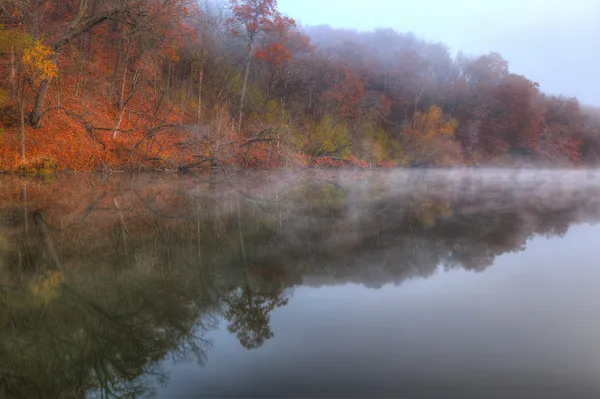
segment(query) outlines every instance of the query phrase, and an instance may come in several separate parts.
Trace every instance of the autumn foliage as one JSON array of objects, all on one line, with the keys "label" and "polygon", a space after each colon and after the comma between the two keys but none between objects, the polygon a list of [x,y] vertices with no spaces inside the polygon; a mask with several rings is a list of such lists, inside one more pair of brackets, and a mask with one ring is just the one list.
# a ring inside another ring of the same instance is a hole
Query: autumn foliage
[{"label": "autumn foliage", "polygon": [[600,111],[581,106],[576,99],[544,94],[537,83],[511,72],[508,63],[496,52],[477,57],[451,56],[446,47],[387,29],[361,33],[321,27],[299,29],[294,20],[280,13],[276,0],[228,0],[226,7],[210,0],[115,0],[73,0],[59,2],[12,0],[3,4],[0,24],[0,171],[155,169],[185,170],[196,167],[272,168],[288,166],[363,167],[543,164],[547,166],[595,165],[600,159]]}]

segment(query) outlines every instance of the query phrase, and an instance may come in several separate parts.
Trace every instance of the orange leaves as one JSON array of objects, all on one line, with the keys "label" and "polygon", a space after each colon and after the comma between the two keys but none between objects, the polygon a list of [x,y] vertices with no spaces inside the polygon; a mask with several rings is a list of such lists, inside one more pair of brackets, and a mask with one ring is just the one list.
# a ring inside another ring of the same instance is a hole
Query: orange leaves
[{"label": "orange leaves", "polygon": [[180,58],[176,50],[176,49],[171,46],[167,46],[164,51],[167,56],[169,60],[176,62],[180,60]]},{"label": "orange leaves", "polygon": [[284,43],[278,42],[273,43],[269,43],[264,49],[260,49],[255,52],[255,57],[263,61],[279,67],[283,66],[283,64],[291,59],[291,51],[285,47]]},{"label": "orange leaves", "polygon": [[266,27],[266,32],[275,32],[280,35],[286,35],[291,28],[296,26],[295,20],[285,16],[283,16],[277,12],[274,14],[272,19],[265,21]]}]

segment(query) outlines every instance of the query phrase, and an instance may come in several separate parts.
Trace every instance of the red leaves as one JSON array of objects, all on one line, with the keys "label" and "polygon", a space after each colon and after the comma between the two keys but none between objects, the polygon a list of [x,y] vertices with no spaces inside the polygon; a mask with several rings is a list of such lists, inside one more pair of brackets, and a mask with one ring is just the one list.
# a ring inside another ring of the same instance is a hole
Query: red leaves
[{"label": "red leaves", "polygon": [[273,43],[269,43],[264,49],[260,49],[255,52],[254,56],[258,59],[276,66],[281,67],[283,64],[291,59],[291,51],[285,47],[284,43],[278,42]]},{"label": "red leaves", "polygon": [[366,93],[365,83],[348,67],[343,67],[339,74],[334,75],[329,90],[325,92],[324,97],[325,102],[330,103],[336,110],[339,115],[343,117],[357,117],[360,113],[361,103]]},{"label": "red leaves", "polygon": [[277,0],[229,0],[233,16],[226,21],[229,25],[238,24],[244,27],[250,43],[254,40],[255,36],[261,33],[279,32],[281,34],[285,33],[289,28],[295,26],[295,20],[281,15],[277,9]]},{"label": "red leaves", "polygon": [[538,101],[539,91],[535,84],[522,76],[518,75],[510,74],[497,86],[495,97],[499,104],[506,111],[499,117],[504,120],[506,126],[504,140],[511,146],[520,149],[526,152],[533,152],[537,146],[541,129],[541,123],[543,112]]},{"label": "red leaves", "polygon": [[179,56],[174,48],[170,46],[169,46],[165,49],[165,53],[169,59],[176,62],[177,61],[179,61]]},{"label": "red leaves", "polygon": [[[267,168],[279,166],[284,158],[273,142],[256,142],[249,146],[242,134],[233,138],[231,114],[241,107],[246,129],[280,128],[289,144],[284,157],[299,157],[310,165],[313,156],[330,155],[313,161],[315,165],[337,167],[364,164],[355,158],[344,158],[351,151],[373,162],[388,159],[398,163],[454,164],[460,160],[485,163],[513,155],[575,163],[600,159],[599,122],[587,122],[576,100],[542,96],[537,83],[509,73],[507,62],[495,53],[472,59],[452,58],[444,47],[390,31],[363,33],[320,28],[311,30],[314,39],[324,51],[312,47],[310,38],[294,28],[296,22],[278,12],[276,0],[229,0],[231,15],[225,26],[191,0],[125,1],[123,14],[73,40],[61,55],[61,82],[54,82],[47,97],[71,113],[85,116],[89,132],[94,126],[111,130],[117,117],[112,108],[123,81],[124,94],[134,93],[121,129],[132,134],[119,134],[120,145],[126,149],[129,140],[146,140],[139,133],[161,123],[196,126],[209,137],[218,125],[219,137],[213,142],[222,164]],[[57,156],[60,167],[93,167],[95,162],[128,162],[112,142],[104,152],[80,122],[71,122],[64,114],[39,131],[27,133],[32,156]],[[76,10],[70,2],[53,1],[39,3],[39,32],[51,42],[66,32]],[[177,162],[191,162],[194,137],[182,137],[162,131],[150,140],[148,155],[161,160],[177,158]],[[0,145],[14,145],[16,117],[0,111],[4,132],[0,134]],[[0,166],[13,162],[13,153],[0,148]],[[206,114],[217,103],[227,111],[227,116],[217,117]],[[247,101],[242,104],[234,99],[242,88],[248,88]],[[106,12],[109,2],[97,2],[98,12]],[[10,93],[8,79],[0,82],[3,93]],[[423,112],[436,103],[439,107],[435,113]],[[92,133],[105,142],[102,129]],[[459,121],[458,127],[447,124],[451,117]],[[448,131],[455,130],[462,149]],[[31,31],[24,18],[20,30]],[[26,102],[30,108],[35,98],[33,92]],[[4,108],[15,110],[14,99]],[[64,136],[66,132],[77,132],[76,138]],[[252,66],[248,74],[238,65]],[[246,62],[248,56],[256,58],[256,63]],[[235,38],[220,40],[230,32]],[[209,157],[210,150],[196,156]],[[77,93],[77,99],[69,98],[69,93]],[[247,75],[247,85],[240,81]]]},{"label": "red leaves", "polygon": [[325,156],[317,158],[313,162],[313,166],[316,166],[330,168],[338,168],[351,167],[367,169],[369,166],[368,162],[359,159],[352,155],[340,159],[338,158],[333,158]]},{"label": "red leaves", "polygon": [[295,27],[295,21],[287,17],[281,15],[277,9],[277,0],[230,0],[230,5],[234,16],[227,20],[228,25],[234,25],[231,29],[233,36],[239,36],[239,32],[236,26],[243,26],[247,39],[248,48],[252,49],[256,39],[259,34],[266,36],[266,44],[254,52],[253,56],[258,59],[278,67],[280,67],[291,58],[291,51],[286,48],[286,44],[288,40],[290,28]]},{"label": "red leaves", "polygon": [[537,153],[542,159],[553,163],[562,162],[576,163],[580,162],[580,150],[582,143],[580,139],[572,134],[566,126],[553,123],[545,126],[541,135],[539,149]]},{"label": "red leaves", "polygon": [[279,150],[279,145],[271,143],[252,143],[248,149],[241,149],[236,156],[236,162],[241,168],[260,169],[276,169],[284,165],[283,154],[277,150]]}]

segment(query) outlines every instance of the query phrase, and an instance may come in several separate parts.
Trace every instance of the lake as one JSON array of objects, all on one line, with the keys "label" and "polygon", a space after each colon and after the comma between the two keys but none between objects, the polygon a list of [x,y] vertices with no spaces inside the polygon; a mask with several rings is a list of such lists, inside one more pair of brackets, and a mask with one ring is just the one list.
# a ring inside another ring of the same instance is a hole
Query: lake
[{"label": "lake", "polygon": [[0,398],[374,397],[399,398],[600,398],[600,198],[600,172],[555,170],[433,170],[250,172],[234,174],[59,175],[43,178],[0,176]]}]

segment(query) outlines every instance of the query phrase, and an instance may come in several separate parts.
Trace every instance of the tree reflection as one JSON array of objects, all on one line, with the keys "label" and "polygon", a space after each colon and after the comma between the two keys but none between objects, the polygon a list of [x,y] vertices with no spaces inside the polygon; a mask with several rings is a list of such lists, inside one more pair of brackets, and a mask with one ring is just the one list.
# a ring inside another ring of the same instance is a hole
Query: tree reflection
[{"label": "tree reflection", "polygon": [[54,183],[6,178],[0,184],[0,397],[29,398],[138,397],[150,392],[169,378],[161,366],[166,358],[203,363],[208,359],[210,344],[206,337],[221,318],[245,349],[258,349],[275,336],[271,323],[272,312],[288,304],[294,287],[309,279],[314,284],[360,283],[375,288],[413,278],[428,278],[441,267],[484,271],[500,254],[524,250],[532,236],[564,236],[572,224],[600,220],[600,185],[593,179],[567,184],[551,176],[512,183],[482,175],[453,175],[440,173],[342,174],[326,171],[315,176],[300,175],[284,179],[267,175],[212,179],[145,176],[98,179],[92,176],[59,176]]},{"label": "tree reflection", "polygon": [[287,305],[289,298],[284,294],[253,292],[251,288],[246,285],[242,288],[237,288],[227,294],[224,299],[226,306],[226,310],[224,316],[228,323],[228,331],[236,336],[243,347],[249,350],[261,347],[266,341],[274,336],[270,326],[270,315],[273,310],[279,307]]}]

